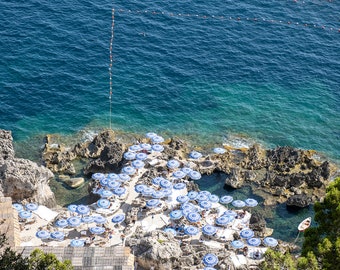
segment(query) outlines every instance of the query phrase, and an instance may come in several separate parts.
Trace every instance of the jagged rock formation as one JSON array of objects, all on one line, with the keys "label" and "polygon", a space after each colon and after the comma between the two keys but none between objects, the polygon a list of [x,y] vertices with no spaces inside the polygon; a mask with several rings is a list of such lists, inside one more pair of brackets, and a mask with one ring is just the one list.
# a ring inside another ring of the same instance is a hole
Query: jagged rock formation
[{"label": "jagged rock formation", "polygon": [[19,200],[28,199],[47,206],[53,206],[56,204],[54,195],[48,184],[50,179],[54,176],[50,170],[29,160],[17,158],[15,156],[13,145],[13,139],[10,131],[0,130],[0,192],[3,196],[10,197],[14,200]]}]

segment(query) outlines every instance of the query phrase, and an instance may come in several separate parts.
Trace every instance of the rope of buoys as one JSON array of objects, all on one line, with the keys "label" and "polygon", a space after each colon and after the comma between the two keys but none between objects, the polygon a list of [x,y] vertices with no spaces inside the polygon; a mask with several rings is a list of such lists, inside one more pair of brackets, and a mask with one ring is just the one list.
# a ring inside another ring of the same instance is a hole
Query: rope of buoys
[{"label": "rope of buoys", "polygon": [[112,7],[112,17],[111,32],[111,36],[109,50],[110,63],[109,64],[109,104],[110,108],[109,117],[109,127],[111,130],[112,126],[112,72],[113,60],[112,49],[114,34],[114,10]]}]

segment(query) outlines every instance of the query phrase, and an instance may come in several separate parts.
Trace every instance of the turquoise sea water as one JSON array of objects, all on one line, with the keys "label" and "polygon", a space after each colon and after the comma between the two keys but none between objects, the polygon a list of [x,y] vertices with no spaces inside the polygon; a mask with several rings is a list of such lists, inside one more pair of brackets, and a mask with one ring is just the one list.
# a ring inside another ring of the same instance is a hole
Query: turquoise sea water
[{"label": "turquoise sea water", "polygon": [[[191,141],[193,146],[199,144],[218,145],[240,137],[245,141],[258,141],[266,146],[287,145],[307,149],[314,149],[338,162],[340,151],[340,24],[339,17],[340,7],[337,1],[316,0],[306,1],[215,1],[112,1],[100,2],[71,0],[54,2],[42,0],[31,0],[23,2],[10,0],[0,2],[0,128],[12,130],[15,142],[17,155],[38,160],[42,137],[49,132],[73,137],[81,130],[91,133],[112,123],[112,128],[124,132],[142,134],[153,130],[165,136],[178,135]],[[111,36],[111,7],[115,9],[114,39],[112,47],[113,61],[112,76],[113,80],[112,113],[111,122],[109,112],[109,44]]]}]

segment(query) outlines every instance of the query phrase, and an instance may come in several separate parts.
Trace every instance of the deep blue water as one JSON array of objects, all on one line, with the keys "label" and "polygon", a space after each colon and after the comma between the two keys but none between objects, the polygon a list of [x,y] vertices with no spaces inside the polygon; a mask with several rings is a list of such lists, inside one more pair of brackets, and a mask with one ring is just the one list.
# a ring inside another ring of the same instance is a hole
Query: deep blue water
[{"label": "deep blue water", "polygon": [[[307,149],[314,149],[339,162],[340,153],[340,23],[339,19],[340,7],[338,1],[315,0],[307,1],[275,1],[259,0],[231,1],[227,0],[195,1],[108,1],[102,2],[69,0],[56,2],[43,0],[13,1],[0,1],[0,128],[12,130],[18,155],[38,159],[38,150],[31,145],[40,145],[42,136],[49,132],[72,136],[82,130],[89,132],[112,125],[112,129],[141,134],[154,131],[166,136],[178,135],[192,141],[193,145],[202,144],[220,145],[237,137],[260,142],[266,146],[287,145]],[[113,80],[112,111],[111,119],[109,112],[109,53],[111,34],[111,7],[115,9],[112,76]]]}]

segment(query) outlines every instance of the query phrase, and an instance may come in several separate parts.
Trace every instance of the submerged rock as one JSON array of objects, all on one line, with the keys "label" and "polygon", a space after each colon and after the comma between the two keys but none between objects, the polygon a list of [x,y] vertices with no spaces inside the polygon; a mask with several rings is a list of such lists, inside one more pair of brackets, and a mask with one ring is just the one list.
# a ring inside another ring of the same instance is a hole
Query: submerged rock
[{"label": "submerged rock", "polygon": [[288,199],[286,203],[288,207],[296,207],[303,208],[308,206],[312,201],[312,199],[308,196],[304,194],[299,194],[301,195],[294,195],[288,198]]}]

